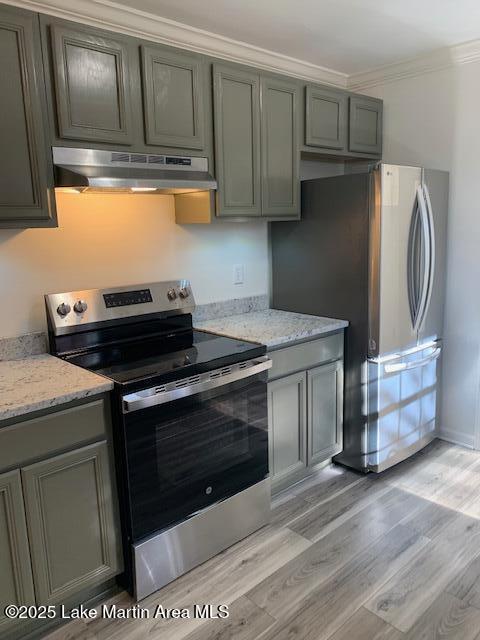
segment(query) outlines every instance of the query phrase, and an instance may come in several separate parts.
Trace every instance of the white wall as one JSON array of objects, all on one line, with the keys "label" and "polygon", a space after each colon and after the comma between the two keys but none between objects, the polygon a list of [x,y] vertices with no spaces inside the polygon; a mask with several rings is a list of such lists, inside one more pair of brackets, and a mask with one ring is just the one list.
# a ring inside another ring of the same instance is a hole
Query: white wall
[{"label": "white wall", "polygon": [[480,382],[480,183],[480,131],[478,106],[480,102],[480,63],[476,62],[386,84],[367,91],[372,95],[383,98],[385,102],[384,137],[384,158],[389,163],[410,163],[451,171],[448,243],[448,267],[445,321],[445,336],[442,431],[445,437],[467,445],[480,447],[478,411]]},{"label": "white wall", "polygon": [[[191,279],[197,302],[201,303],[268,293],[268,247],[266,222],[179,226],[174,223],[173,196],[73,194],[59,193],[57,197],[59,227],[55,229],[0,230],[0,336],[12,336],[43,329],[45,325],[43,301],[43,293],[129,284],[183,277]],[[233,264],[245,264],[245,284],[233,286]]]}]

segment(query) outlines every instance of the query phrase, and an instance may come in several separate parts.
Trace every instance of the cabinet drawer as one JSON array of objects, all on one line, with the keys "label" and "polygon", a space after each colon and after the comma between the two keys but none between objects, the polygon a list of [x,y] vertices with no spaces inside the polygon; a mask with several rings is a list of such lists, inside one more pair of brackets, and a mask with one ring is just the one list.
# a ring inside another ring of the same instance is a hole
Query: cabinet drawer
[{"label": "cabinet drawer", "polygon": [[12,468],[23,464],[31,460],[44,458],[64,449],[72,448],[81,444],[106,437],[107,420],[109,420],[109,408],[107,402],[102,398],[87,404],[77,406],[36,418],[11,425],[0,429],[0,469]]},{"label": "cabinet drawer", "polygon": [[272,367],[269,371],[269,379],[274,379],[287,375],[296,371],[305,370],[313,367],[324,362],[336,360],[343,357],[343,353],[344,335],[342,331],[335,334],[315,340],[280,349],[269,353],[269,356],[272,360]]}]

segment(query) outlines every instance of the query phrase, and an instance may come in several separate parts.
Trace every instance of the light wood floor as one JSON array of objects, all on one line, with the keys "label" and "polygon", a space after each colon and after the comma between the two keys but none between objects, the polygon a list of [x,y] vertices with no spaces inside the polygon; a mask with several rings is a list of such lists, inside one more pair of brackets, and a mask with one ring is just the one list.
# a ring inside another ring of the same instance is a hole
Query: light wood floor
[{"label": "light wood floor", "polygon": [[[480,639],[480,453],[436,441],[414,457],[380,476],[362,476],[338,467],[329,467],[275,500],[272,521],[270,525],[169,585],[141,604],[153,610],[159,603],[166,607],[190,607],[195,603],[230,604],[230,618],[222,620],[100,620],[70,623],[46,637],[50,640],[296,640],[457,640]],[[111,601],[126,607],[133,605],[125,594],[121,594]]]}]

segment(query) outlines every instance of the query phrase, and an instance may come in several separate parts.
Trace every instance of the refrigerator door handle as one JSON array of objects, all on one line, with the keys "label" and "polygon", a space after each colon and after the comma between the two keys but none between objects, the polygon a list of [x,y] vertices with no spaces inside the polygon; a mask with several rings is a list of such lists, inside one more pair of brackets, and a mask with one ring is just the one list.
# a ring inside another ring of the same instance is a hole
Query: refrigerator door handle
[{"label": "refrigerator door handle", "polygon": [[413,328],[415,332],[418,332],[423,320],[425,313],[428,296],[431,266],[431,240],[429,218],[426,202],[422,185],[417,186],[417,199],[419,207],[422,229],[423,239],[423,243],[425,254],[423,280],[421,290],[421,295]]},{"label": "refrigerator door handle", "polygon": [[423,182],[422,186],[422,190],[428,218],[429,244],[429,253],[430,261],[428,267],[428,285],[424,308],[422,314],[421,320],[419,324],[419,328],[421,327],[428,311],[432,294],[435,270],[435,233],[433,211],[430,196],[427,185]]},{"label": "refrigerator door handle", "polygon": [[424,358],[415,361],[409,362],[387,363],[383,366],[386,373],[393,373],[405,371],[425,366],[431,362],[437,359],[440,355],[442,350],[441,346],[434,349],[429,355]]}]

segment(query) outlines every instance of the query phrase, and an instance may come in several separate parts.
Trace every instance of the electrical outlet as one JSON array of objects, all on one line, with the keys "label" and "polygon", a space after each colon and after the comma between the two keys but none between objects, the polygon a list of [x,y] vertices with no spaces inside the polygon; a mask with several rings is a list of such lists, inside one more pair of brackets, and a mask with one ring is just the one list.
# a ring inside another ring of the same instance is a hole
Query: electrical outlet
[{"label": "electrical outlet", "polygon": [[233,275],[233,282],[235,285],[239,285],[244,284],[245,270],[245,268],[243,264],[236,264],[235,266],[234,264]]}]

